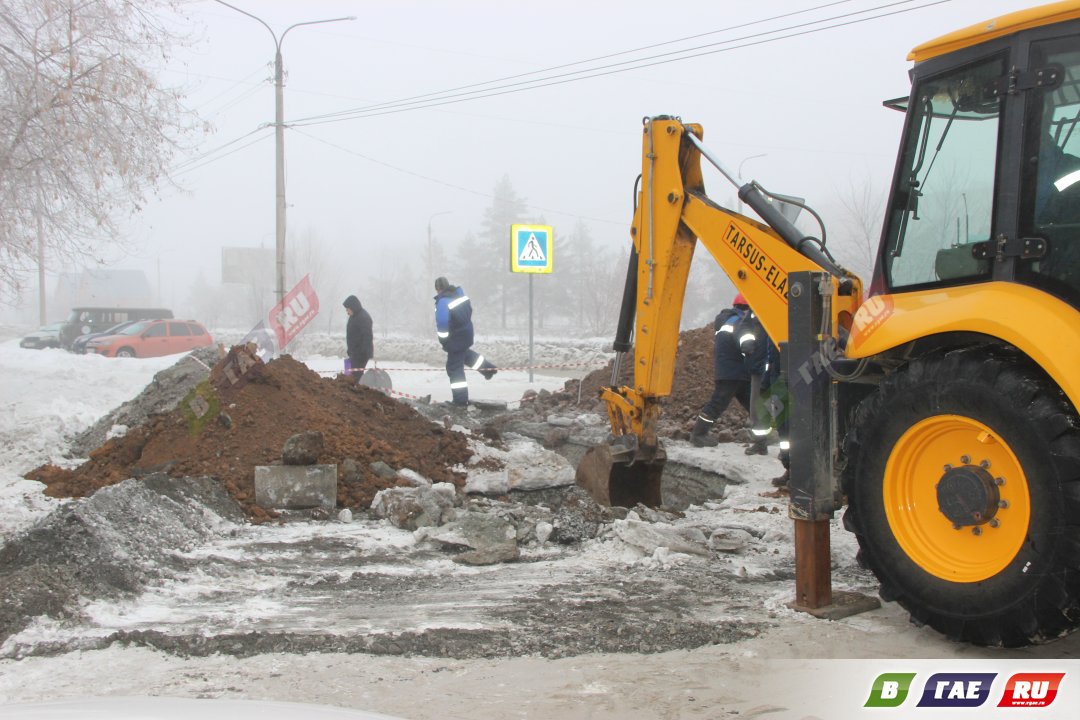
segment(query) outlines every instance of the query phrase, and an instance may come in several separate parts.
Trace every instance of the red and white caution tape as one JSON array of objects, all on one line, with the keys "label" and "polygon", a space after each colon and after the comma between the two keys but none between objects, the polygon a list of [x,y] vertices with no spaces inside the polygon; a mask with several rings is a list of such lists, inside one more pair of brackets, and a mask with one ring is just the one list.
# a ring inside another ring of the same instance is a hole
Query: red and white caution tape
[{"label": "red and white caution tape", "polygon": [[378,390],[387,394],[399,396],[418,401],[430,403],[431,401],[431,396],[417,396],[387,388],[371,388],[375,390]]},{"label": "red and white caution tape", "polygon": [[[498,371],[540,369],[551,369],[581,367],[588,367],[592,366],[599,367],[606,365],[608,361],[593,361],[573,363],[538,365],[504,366],[496,366],[494,369]],[[444,373],[445,369],[436,367],[428,368],[402,368],[384,367],[380,366],[378,369],[390,372],[437,372]]]}]

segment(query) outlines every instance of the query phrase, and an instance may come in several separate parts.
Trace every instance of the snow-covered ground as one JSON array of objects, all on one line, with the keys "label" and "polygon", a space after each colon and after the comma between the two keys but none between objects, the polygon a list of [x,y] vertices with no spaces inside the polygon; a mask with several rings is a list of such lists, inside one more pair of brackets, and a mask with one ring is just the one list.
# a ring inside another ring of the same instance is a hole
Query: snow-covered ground
[{"label": "snow-covered ground", "polygon": [[[518,563],[481,568],[463,567],[423,548],[415,535],[379,521],[291,523],[283,526],[242,526],[177,553],[187,569],[164,575],[141,596],[121,602],[91,601],[81,623],[37,622],[7,644],[8,659],[0,660],[0,704],[99,696],[164,696],[322,703],[409,718],[662,718],[699,717],[862,718],[862,704],[877,675],[886,672],[1067,672],[1057,706],[1037,711],[1044,718],[1074,717],[1080,693],[1080,643],[1077,635],[1047,646],[1005,651],[957,645],[909,624],[905,612],[893,605],[836,622],[816,620],[786,608],[791,592],[791,530],[783,500],[765,495],[779,466],[773,457],[746,457],[738,446],[699,449],[672,442],[668,454],[685,462],[719,465],[736,480],[723,499],[693,507],[671,529],[725,528],[728,540],[745,545],[748,551],[710,560],[664,547],[631,518],[576,550],[536,546]],[[613,619],[603,614],[605,599],[675,591],[650,605],[679,604],[676,622],[753,627],[743,639],[685,650],[591,653],[550,660],[535,654],[507,659],[459,659],[280,650],[242,654],[168,652],[94,638],[162,632],[209,640],[232,632],[238,646],[254,634],[326,634],[448,627],[468,632],[494,628],[512,611],[541,616],[546,609],[541,590],[554,588],[570,607],[597,607],[605,621],[638,633],[665,608],[647,608],[651,614]],[[41,485],[21,479],[20,474],[45,461],[66,462],[67,439],[143,388],[154,374],[178,359],[130,360],[23,350],[13,340],[0,342],[0,445],[0,529],[4,538],[31,525],[59,504],[41,495]],[[439,366],[386,360],[397,392],[448,399],[445,374]],[[513,402],[526,390],[561,387],[565,377],[535,376],[531,383],[524,370],[505,370],[489,382],[475,381],[473,397]],[[872,591],[872,581],[854,565],[855,544],[837,520],[833,525],[833,573],[838,587]],[[398,577],[415,585],[395,586],[397,605],[362,594],[346,604],[331,589],[351,581],[356,572]],[[686,579],[715,582],[725,596],[678,596]],[[336,372],[341,361],[330,354],[296,355],[318,371]],[[53,641],[65,652],[20,657],[17,648]],[[994,718],[1028,717],[1030,711],[991,710]],[[338,556],[311,552],[323,547],[339,548]]]},{"label": "snow-covered ground", "polygon": [[[68,439],[83,431],[115,407],[135,396],[160,370],[177,362],[181,356],[139,359],[76,355],[59,349],[31,350],[19,348],[17,338],[0,341],[0,443],[0,545],[4,537],[24,528],[55,506],[57,502],[41,494],[42,484],[22,479],[22,474],[48,461],[63,466],[78,465],[79,459],[65,458]],[[547,368],[548,372],[562,371],[562,376],[541,373],[543,369],[534,370],[531,382],[528,370],[503,370],[489,383],[473,374],[471,398],[515,403],[528,390],[561,389],[568,373],[583,374],[607,362],[599,353],[576,353],[562,363],[565,367]],[[451,398],[445,370],[438,365],[392,360],[374,364],[388,369],[393,385],[392,393],[400,397],[430,397],[434,403]],[[299,358],[319,373],[329,375],[342,371],[343,358],[320,354],[296,354]],[[410,357],[427,355],[434,342],[396,340],[392,347],[410,353]],[[327,352],[342,339],[317,337],[307,344],[314,350]]]},{"label": "snow-covered ground", "polygon": [[64,457],[68,439],[89,427],[112,408],[131,398],[152,379],[155,373],[177,361],[176,357],[146,359],[106,358],[93,355],[75,355],[58,349],[28,350],[20,348],[16,339],[0,342],[0,442],[3,449],[0,453],[0,539],[27,526],[55,506],[56,502],[42,495],[42,484],[21,479],[22,474],[46,462],[70,464]]}]

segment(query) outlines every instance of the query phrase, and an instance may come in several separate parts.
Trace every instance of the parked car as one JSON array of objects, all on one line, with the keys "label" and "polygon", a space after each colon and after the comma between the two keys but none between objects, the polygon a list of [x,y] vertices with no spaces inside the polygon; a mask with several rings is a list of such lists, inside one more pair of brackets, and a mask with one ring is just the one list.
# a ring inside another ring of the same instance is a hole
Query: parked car
[{"label": "parked car", "polygon": [[102,336],[89,341],[86,346],[87,352],[112,357],[156,357],[186,352],[199,347],[211,346],[213,342],[209,333],[200,323],[188,320],[150,320],[136,322],[115,334]]},{"label": "parked car", "polygon": [[64,324],[63,322],[57,322],[43,326],[38,330],[27,335],[20,340],[20,347],[30,349],[35,349],[56,348],[60,347],[60,331]]},{"label": "parked car", "polygon": [[92,340],[104,336],[117,334],[126,328],[138,322],[133,320],[131,321],[123,322],[113,326],[104,331],[91,333],[80,335],[72,342],[71,351],[80,354],[86,354],[87,350],[87,344]]},{"label": "parked car", "polygon": [[72,309],[61,331],[60,338],[61,346],[70,350],[76,338],[82,335],[104,331],[122,322],[142,320],[165,319],[173,318],[172,310],[159,308],[115,307],[81,307]]}]

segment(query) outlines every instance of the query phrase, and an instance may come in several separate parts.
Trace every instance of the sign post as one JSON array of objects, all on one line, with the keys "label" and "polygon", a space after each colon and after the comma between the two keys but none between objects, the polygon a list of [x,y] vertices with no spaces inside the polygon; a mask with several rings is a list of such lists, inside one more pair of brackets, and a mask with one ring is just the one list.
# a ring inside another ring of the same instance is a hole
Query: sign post
[{"label": "sign post", "polygon": [[551,226],[541,225],[513,224],[511,228],[511,272],[529,274],[529,382],[533,381],[534,354],[533,349],[533,274],[552,274],[553,230]]}]

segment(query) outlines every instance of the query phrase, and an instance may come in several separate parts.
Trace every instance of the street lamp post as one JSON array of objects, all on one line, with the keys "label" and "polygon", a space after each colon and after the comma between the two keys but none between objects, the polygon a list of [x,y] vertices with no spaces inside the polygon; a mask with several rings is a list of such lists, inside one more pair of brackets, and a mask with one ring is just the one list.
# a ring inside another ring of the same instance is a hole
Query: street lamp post
[{"label": "street lamp post", "polygon": [[[742,182],[742,168],[747,161],[754,159],[766,157],[768,153],[762,153],[747,157],[741,160],[738,166],[737,173],[740,182]],[[738,211],[741,215],[743,211],[743,204],[741,198],[738,199]]]},{"label": "street lamp post", "polygon": [[426,262],[428,274],[428,280],[433,282],[435,273],[433,265],[434,256],[433,249],[432,220],[436,217],[452,213],[452,211],[441,211],[431,215],[428,220],[427,227],[427,255]]},{"label": "street lamp post", "polygon": [[283,83],[283,62],[281,50],[282,44],[287,33],[294,28],[302,26],[350,20],[356,20],[355,16],[344,17],[296,23],[286,28],[279,37],[266,22],[252,14],[221,0],[215,1],[253,19],[261,24],[270,32],[275,44],[274,76],[275,88],[275,110],[276,204],[275,224],[276,230],[276,296],[279,304],[283,301],[285,292],[285,236],[286,214],[284,164]]}]

